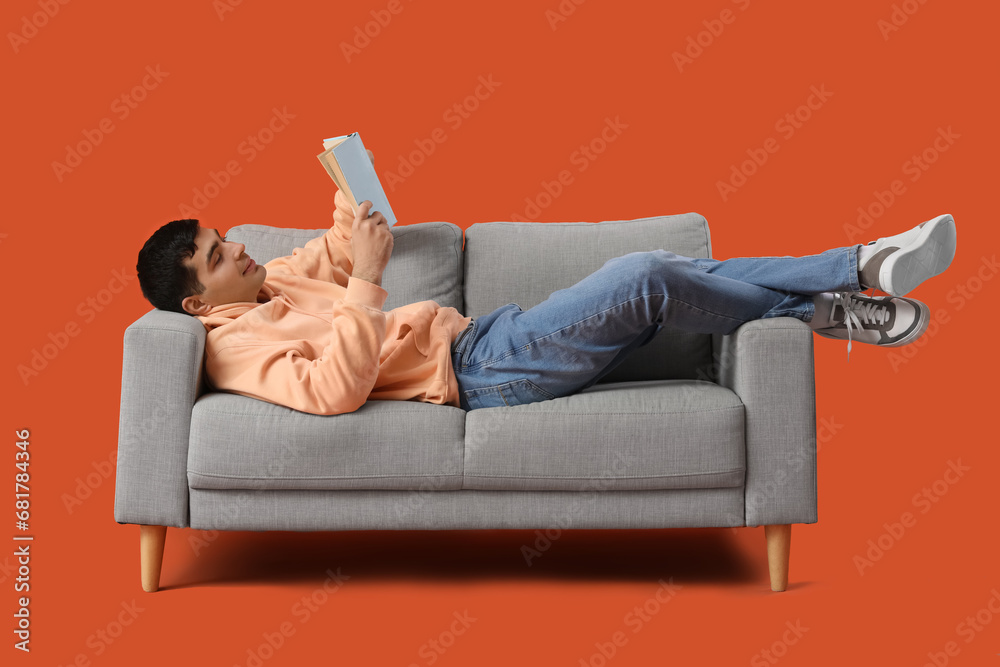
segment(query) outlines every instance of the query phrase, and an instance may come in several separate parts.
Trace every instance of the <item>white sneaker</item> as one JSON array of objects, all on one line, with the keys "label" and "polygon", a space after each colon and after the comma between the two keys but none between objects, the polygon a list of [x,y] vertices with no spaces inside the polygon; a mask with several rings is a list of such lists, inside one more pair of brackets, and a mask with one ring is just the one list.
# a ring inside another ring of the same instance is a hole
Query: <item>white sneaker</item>
[{"label": "white sneaker", "polygon": [[894,296],[901,296],[911,291],[924,280],[942,273],[950,264],[955,254],[956,246],[956,232],[954,220],[950,214],[944,214],[920,224],[912,229],[897,235],[882,238],[868,244],[863,254],[865,258],[858,263],[859,281],[863,289],[876,288]]},{"label": "white sneaker", "polygon": [[916,340],[927,330],[930,319],[929,308],[923,303],[914,299],[895,297],[872,297],[856,292],[836,292],[817,296],[818,307],[810,327],[820,336],[848,341],[848,360],[853,340],[874,345],[890,347],[906,345]]}]

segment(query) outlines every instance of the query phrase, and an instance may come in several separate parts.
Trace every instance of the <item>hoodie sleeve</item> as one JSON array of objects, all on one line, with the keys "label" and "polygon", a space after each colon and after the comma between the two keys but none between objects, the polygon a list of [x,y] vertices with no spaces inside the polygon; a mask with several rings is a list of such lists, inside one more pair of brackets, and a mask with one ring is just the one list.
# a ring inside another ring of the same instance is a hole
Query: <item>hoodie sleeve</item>
[{"label": "hoodie sleeve", "polygon": [[381,310],[388,293],[381,287],[357,278],[349,278],[346,297],[334,305],[331,325],[333,334],[318,358],[310,358],[309,349],[302,340],[266,340],[248,336],[241,339],[237,329],[218,352],[206,359],[206,371],[211,383],[216,389],[249,396],[317,415],[333,415],[355,411],[367,401],[378,376],[381,349],[386,333],[386,314]]},{"label": "hoodie sleeve", "polygon": [[335,195],[334,225],[322,235],[307,242],[304,247],[294,249],[292,255],[277,258],[264,265],[269,273],[286,273],[335,283],[346,288],[353,271],[353,250],[351,242],[354,214],[346,196],[338,189]]}]

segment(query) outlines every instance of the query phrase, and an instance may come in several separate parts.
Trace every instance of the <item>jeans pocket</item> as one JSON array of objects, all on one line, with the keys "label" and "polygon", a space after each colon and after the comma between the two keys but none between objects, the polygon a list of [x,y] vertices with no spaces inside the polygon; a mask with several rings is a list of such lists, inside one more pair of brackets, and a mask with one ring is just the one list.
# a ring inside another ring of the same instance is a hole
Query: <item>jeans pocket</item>
[{"label": "jeans pocket", "polygon": [[521,379],[501,384],[464,391],[466,400],[471,409],[498,407],[508,407],[521,405],[553,399],[553,395],[539,387],[528,379]]},{"label": "jeans pocket", "polygon": [[468,366],[468,359],[471,345],[470,344],[474,337],[477,326],[477,324],[474,318],[467,327],[456,338],[452,344],[452,353],[458,352],[458,367],[463,369]]}]

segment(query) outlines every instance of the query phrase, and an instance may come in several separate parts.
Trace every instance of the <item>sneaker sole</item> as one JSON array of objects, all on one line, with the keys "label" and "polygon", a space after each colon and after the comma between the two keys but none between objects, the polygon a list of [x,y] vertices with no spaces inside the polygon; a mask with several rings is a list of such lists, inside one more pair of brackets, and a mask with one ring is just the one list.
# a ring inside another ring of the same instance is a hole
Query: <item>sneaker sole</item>
[{"label": "sneaker sole", "polygon": [[925,224],[919,236],[907,247],[903,248],[889,256],[880,268],[879,281],[885,292],[893,296],[904,296],[925,280],[940,274],[949,266],[954,257],[956,249],[956,232],[954,220],[950,214],[944,214]]}]

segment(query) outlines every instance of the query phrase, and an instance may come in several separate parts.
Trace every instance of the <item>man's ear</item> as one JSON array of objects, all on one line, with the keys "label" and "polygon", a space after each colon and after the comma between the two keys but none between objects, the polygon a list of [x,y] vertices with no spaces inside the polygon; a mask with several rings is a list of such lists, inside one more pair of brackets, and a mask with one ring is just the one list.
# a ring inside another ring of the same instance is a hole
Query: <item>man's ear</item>
[{"label": "man's ear", "polygon": [[182,299],[182,306],[185,311],[192,315],[199,315],[203,316],[207,315],[212,306],[204,301],[201,297],[201,295],[192,295]]}]

